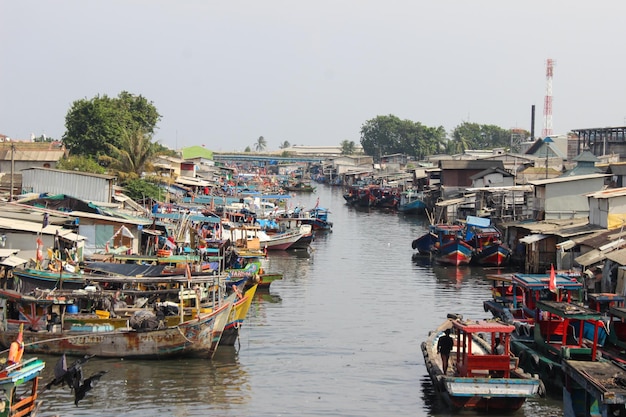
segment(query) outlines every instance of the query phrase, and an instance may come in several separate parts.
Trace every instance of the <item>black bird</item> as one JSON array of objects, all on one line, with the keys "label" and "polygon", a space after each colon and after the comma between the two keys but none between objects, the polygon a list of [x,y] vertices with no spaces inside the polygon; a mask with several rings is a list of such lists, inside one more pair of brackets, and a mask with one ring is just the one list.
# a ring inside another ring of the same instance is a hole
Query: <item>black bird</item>
[{"label": "black bird", "polygon": [[101,371],[97,373],[84,380],[84,382],[74,390],[75,396],[75,405],[78,406],[78,402],[84,398],[87,392],[91,390],[95,386],[99,380],[107,371]]},{"label": "black bird", "polygon": [[53,380],[47,383],[44,387],[44,391],[56,385],[66,385],[74,390],[79,386],[83,379],[82,369],[82,365],[95,355],[91,355],[78,359],[68,368],[65,353],[55,365],[54,374],[55,376]]}]

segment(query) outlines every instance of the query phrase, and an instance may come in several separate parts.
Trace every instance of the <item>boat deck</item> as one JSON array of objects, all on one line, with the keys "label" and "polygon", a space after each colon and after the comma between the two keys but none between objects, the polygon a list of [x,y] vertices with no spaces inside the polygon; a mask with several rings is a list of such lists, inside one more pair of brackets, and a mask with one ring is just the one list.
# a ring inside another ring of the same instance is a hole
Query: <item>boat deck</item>
[{"label": "boat deck", "polygon": [[585,361],[563,360],[562,365],[563,371],[580,385],[588,392],[601,402],[605,404],[626,404],[626,376],[621,368],[611,362],[605,361]]}]

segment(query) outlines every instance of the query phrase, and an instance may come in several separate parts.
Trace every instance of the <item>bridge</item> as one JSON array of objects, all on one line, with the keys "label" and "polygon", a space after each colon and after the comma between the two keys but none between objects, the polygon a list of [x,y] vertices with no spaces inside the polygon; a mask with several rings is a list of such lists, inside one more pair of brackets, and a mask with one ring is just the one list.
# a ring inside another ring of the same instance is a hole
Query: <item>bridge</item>
[{"label": "bridge", "polygon": [[213,153],[213,160],[219,162],[246,162],[255,163],[258,165],[277,165],[283,163],[319,163],[326,159],[326,157],[320,156],[288,156],[260,155],[238,154],[221,154]]}]

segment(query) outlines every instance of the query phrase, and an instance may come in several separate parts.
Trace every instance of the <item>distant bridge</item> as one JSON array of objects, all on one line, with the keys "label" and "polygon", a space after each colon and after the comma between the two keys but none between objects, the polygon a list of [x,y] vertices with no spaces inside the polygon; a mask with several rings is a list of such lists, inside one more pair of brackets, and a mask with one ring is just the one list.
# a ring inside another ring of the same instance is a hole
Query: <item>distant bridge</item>
[{"label": "distant bridge", "polygon": [[226,162],[246,162],[255,163],[258,165],[273,165],[283,163],[319,163],[326,159],[326,157],[318,156],[289,156],[289,157],[265,155],[255,155],[233,154],[219,154],[213,153],[213,161]]}]

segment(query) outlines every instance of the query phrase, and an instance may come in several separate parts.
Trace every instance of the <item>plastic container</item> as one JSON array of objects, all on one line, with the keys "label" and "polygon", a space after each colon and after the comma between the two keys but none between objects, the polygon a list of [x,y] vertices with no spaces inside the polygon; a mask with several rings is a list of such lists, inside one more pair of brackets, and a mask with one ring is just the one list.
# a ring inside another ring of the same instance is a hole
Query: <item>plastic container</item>
[{"label": "plastic container", "polygon": [[70,314],[76,314],[79,312],[78,307],[79,306],[73,305],[68,305],[66,309],[67,313]]}]

